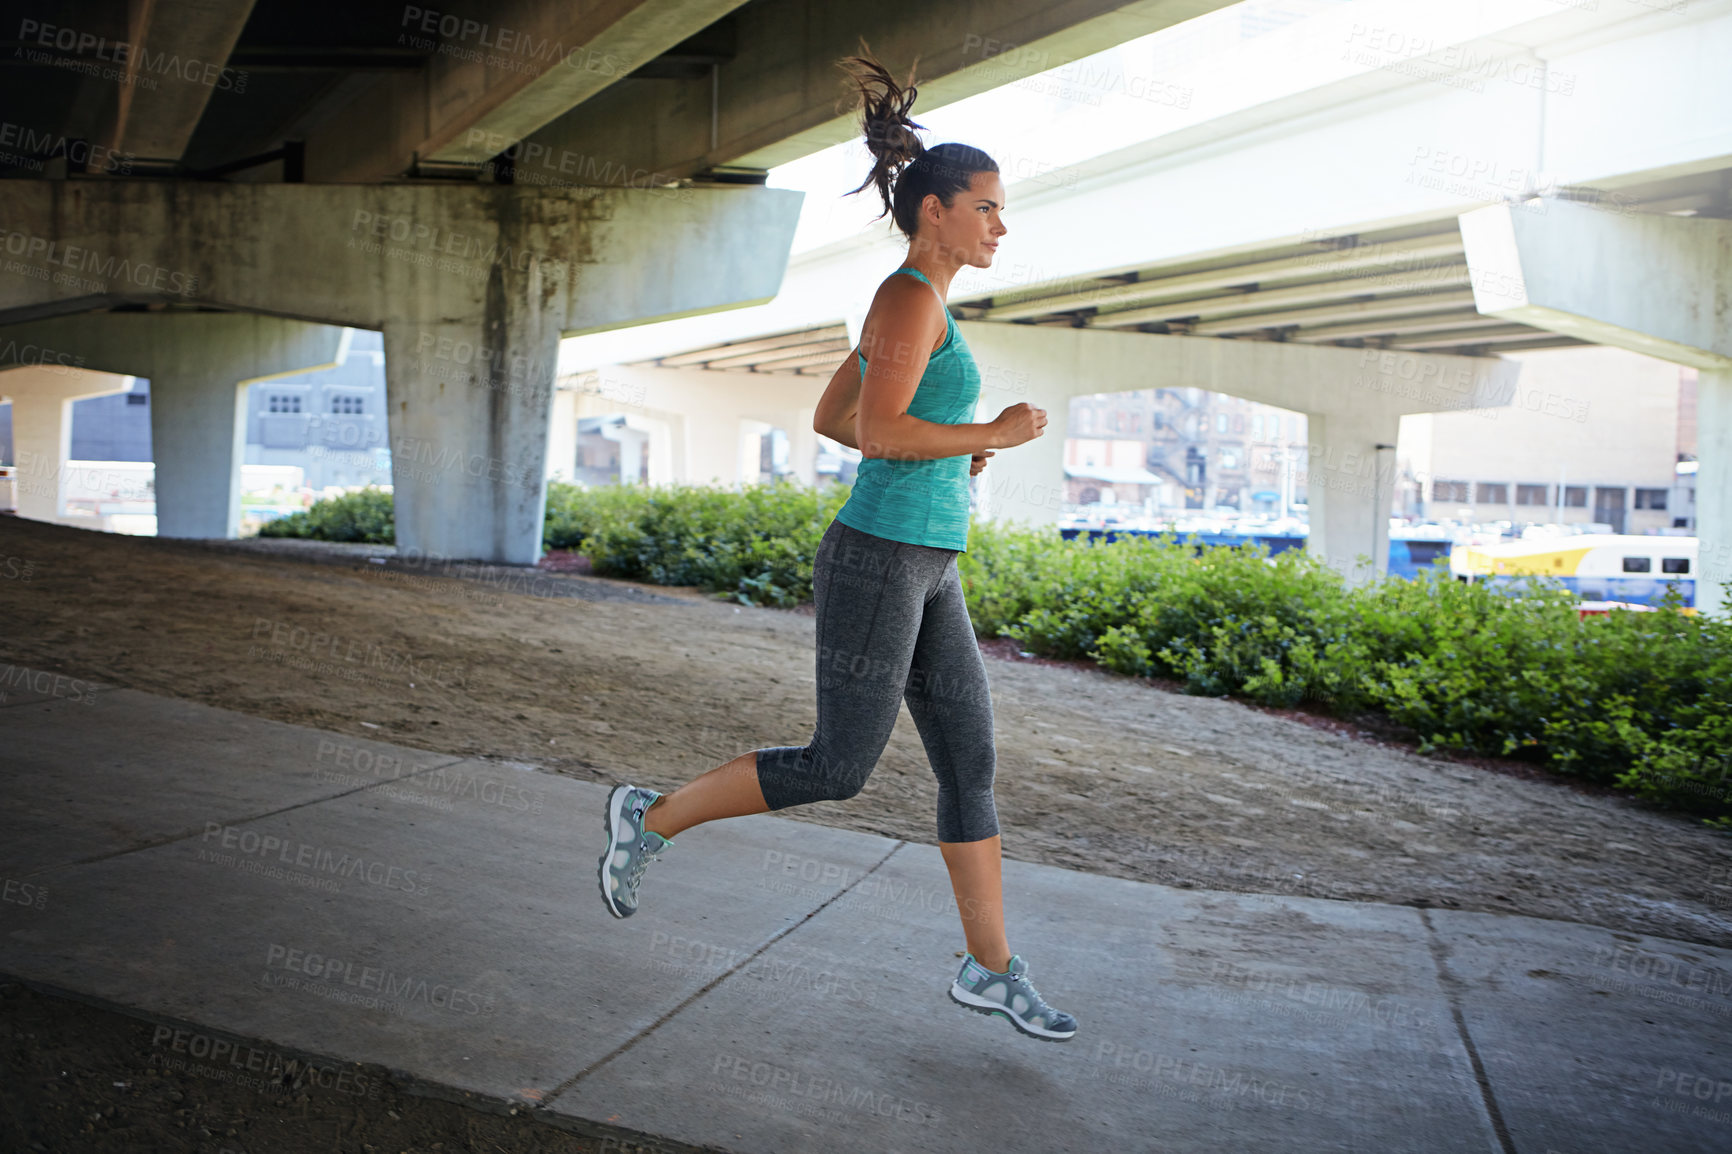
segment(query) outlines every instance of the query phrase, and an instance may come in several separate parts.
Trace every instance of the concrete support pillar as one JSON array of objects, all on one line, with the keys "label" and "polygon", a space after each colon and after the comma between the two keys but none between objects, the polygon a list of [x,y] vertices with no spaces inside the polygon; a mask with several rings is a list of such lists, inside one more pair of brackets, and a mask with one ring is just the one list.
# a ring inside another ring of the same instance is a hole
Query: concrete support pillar
[{"label": "concrete support pillar", "polygon": [[736,481],[742,486],[758,483],[762,471],[761,467],[763,446],[762,438],[770,433],[774,426],[766,421],[741,416],[736,423],[737,448]]},{"label": "concrete support pillar", "polygon": [[674,455],[684,436],[684,421],[635,412],[627,418],[633,425],[643,429],[646,440],[644,451],[650,454],[650,485],[669,485],[674,482]]},{"label": "concrete support pillar", "polygon": [[164,379],[152,374],[151,430],[153,459],[159,463],[156,473],[157,536],[175,538],[232,538],[238,535],[241,499],[240,472],[245,450],[245,407],[244,386],[219,376],[203,374]]},{"label": "concrete support pillar", "polygon": [[1337,409],[1332,411],[1308,413],[1309,463],[1305,474],[1308,498],[1307,553],[1341,573],[1354,585],[1387,575],[1390,515],[1400,415],[1378,410]]},{"label": "concrete support pillar", "polygon": [[570,389],[561,389],[554,393],[551,412],[546,463],[546,476],[548,481],[571,481],[575,476],[577,443],[578,393]]},{"label": "concrete support pillar", "polygon": [[1695,601],[1699,612],[1721,615],[1732,613],[1732,602],[1723,584],[1732,580],[1732,369],[1701,370],[1698,377],[1697,418],[1698,466],[1696,496],[1696,514],[1699,551]]},{"label": "concrete support pillar", "polygon": [[240,471],[244,458],[245,386],[254,381],[331,367],[340,359],[344,334],[341,328],[242,313],[95,313],[4,327],[0,347],[41,347],[68,350],[80,356],[85,364],[107,371],[132,373],[151,380],[151,417],[158,537],[231,538],[238,535],[240,508]]},{"label": "concrete support pillar", "polygon": [[[383,328],[398,543],[432,555],[532,564],[540,557],[554,374],[559,332],[551,316],[530,307],[525,294],[502,289],[488,294],[487,309],[463,320],[388,319]],[[425,315],[448,318],[463,315],[460,280],[449,300],[413,301]]]},{"label": "concrete support pillar", "polygon": [[65,523],[64,484],[69,457],[73,401],[131,391],[133,377],[53,365],[14,368],[0,373],[0,399],[12,402],[14,485],[17,515],[34,520]]},{"label": "concrete support pillar", "polygon": [[804,486],[811,487],[818,483],[815,468],[818,445],[816,432],[813,427],[815,408],[801,408],[788,413],[785,426],[789,440],[789,460],[795,475]]}]

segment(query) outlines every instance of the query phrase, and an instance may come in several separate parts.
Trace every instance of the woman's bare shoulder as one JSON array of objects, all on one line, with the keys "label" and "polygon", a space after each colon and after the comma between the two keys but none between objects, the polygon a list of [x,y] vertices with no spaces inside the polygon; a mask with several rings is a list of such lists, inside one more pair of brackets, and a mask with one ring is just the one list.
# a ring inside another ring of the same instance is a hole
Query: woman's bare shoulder
[{"label": "woman's bare shoulder", "polygon": [[891,274],[879,285],[867,316],[868,323],[881,323],[887,321],[899,328],[914,326],[936,332],[946,329],[943,312],[931,286],[915,277],[904,274]]}]

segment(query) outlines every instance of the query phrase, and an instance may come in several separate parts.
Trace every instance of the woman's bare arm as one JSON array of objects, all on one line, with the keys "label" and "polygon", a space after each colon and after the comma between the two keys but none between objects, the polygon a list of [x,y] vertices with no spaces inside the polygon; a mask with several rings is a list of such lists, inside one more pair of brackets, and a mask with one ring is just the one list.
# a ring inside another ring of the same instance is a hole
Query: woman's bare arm
[{"label": "woman's bare arm", "polygon": [[909,278],[891,277],[880,288],[863,327],[861,346],[868,364],[859,388],[855,443],[865,458],[927,459],[966,455],[1021,443],[1029,437],[1013,440],[1000,422],[947,424],[922,420],[907,413],[934,346],[942,337],[946,327],[942,311],[933,308],[932,289]]},{"label": "woman's bare arm", "polygon": [[815,410],[813,426],[815,431],[850,448],[859,449],[855,439],[855,421],[861,384],[858,356],[859,350],[857,346],[849,354],[833,375]]}]

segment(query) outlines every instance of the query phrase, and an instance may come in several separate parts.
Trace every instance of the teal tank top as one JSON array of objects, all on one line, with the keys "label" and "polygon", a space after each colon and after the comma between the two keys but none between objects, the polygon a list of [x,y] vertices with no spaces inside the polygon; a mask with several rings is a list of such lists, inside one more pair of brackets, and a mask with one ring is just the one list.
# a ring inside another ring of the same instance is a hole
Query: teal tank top
[{"label": "teal tank top", "polygon": [[[971,454],[916,460],[862,458],[851,492],[835,518],[854,529],[890,540],[966,552],[969,522]],[[907,410],[909,416],[935,423],[970,423],[982,388],[980,371],[946,306],[947,338],[931,356]],[[907,273],[930,285],[930,281],[915,268],[899,268],[892,275]],[[867,358],[859,354],[861,377],[865,377]]]}]

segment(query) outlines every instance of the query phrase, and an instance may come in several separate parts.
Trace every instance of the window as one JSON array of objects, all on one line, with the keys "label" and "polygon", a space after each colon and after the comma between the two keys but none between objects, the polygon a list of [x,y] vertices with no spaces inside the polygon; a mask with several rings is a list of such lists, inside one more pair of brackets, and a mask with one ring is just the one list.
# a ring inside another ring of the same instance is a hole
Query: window
[{"label": "window", "polygon": [[1218,412],[1217,415],[1216,429],[1217,433],[1226,433],[1228,430],[1228,414],[1224,412]]},{"label": "window", "polygon": [[130,406],[143,406],[148,404],[148,394],[136,393],[128,393],[126,396],[126,404]]},{"label": "window", "polygon": [[1676,557],[1662,558],[1662,572],[1669,574],[1688,574],[1690,570],[1690,558]]},{"label": "window", "polygon": [[1470,502],[1469,483],[1460,481],[1433,480],[1433,500],[1466,503]]},{"label": "window", "polygon": [[1635,509],[1666,510],[1667,506],[1668,491],[1664,489],[1645,489],[1637,488],[1635,492]]},{"label": "window", "polygon": [[1480,503],[1495,504],[1508,504],[1508,486],[1503,483],[1483,483],[1478,483],[1478,499]]},{"label": "window", "polygon": [[1587,487],[1566,486],[1564,490],[1564,506],[1574,508],[1585,508],[1587,504]]},{"label": "window", "polygon": [[1517,484],[1516,489],[1516,504],[1520,506],[1545,506],[1550,504],[1549,491],[1549,486],[1542,484]]},{"label": "window", "polygon": [[1627,573],[1647,573],[1651,571],[1651,559],[1647,557],[1624,556],[1622,560],[1623,571]]},{"label": "window", "polygon": [[331,397],[331,413],[341,415],[359,415],[363,413],[363,398],[358,395],[345,395],[339,394]]},{"label": "window", "polygon": [[1235,450],[1223,449],[1220,452],[1220,464],[1222,468],[1233,469],[1238,468],[1238,456]]},{"label": "window", "polygon": [[275,394],[270,397],[268,409],[269,413],[298,413],[302,412],[301,403],[301,397],[297,395],[289,395]]},{"label": "window", "polygon": [[1263,418],[1261,414],[1254,414],[1251,419],[1251,429],[1253,438],[1259,440],[1263,439]]}]

